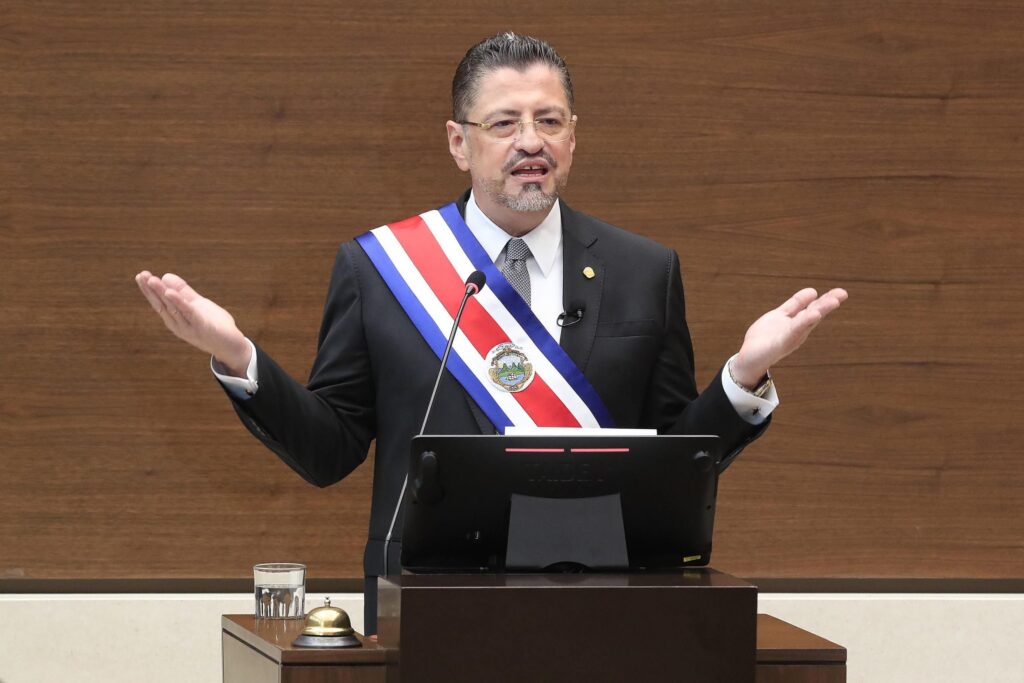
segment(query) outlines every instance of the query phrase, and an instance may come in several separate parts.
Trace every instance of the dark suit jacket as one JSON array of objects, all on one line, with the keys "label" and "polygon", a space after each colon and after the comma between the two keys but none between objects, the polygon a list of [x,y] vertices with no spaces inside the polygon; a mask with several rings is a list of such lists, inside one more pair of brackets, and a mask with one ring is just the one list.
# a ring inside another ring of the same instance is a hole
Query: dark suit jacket
[{"label": "dark suit jacket", "polygon": [[[337,482],[365,460],[371,440],[377,440],[369,539],[364,557],[365,574],[378,577],[383,571],[383,544],[407,467],[409,440],[419,429],[439,363],[363,251],[354,240],[341,245],[334,266],[319,337],[318,351],[307,387],[285,374],[269,355],[258,348],[259,389],[251,400],[233,402],[239,415],[251,432],[305,479],[321,487]],[[685,320],[684,299],[678,259],[675,251],[575,211],[562,202],[565,309],[586,308],[581,323],[563,329],[560,343],[601,396],[618,428],[653,428],[668,434],[719,434],[725,441],[719,465],[721,469],[767,426],[752,427],[735,413],[717,376],[699,397],[695,386],[692,345]],[[444,376],[427,432],[458,434],[494,433],[494,427],[450,375]],[[388,553],[394,571],[400,551],[395,543]],[[591,266],[597,276],[588,280],[581,271]],[[464,214],[468,191],[457,203]],[[401,539],[399,525],[393,538]]]}]

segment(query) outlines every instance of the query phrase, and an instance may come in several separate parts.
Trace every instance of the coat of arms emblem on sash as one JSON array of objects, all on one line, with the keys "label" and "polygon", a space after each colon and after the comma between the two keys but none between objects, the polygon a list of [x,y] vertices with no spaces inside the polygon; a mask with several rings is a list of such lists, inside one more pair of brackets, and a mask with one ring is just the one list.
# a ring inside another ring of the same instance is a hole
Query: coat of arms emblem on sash
[{"label": "coat of arms emblem on sash", "polygon": [[533,365],[520,347],[510,342],[506,342],[495,346],[487,355],[489,377],[494,385],[507,392],[514,393],[524,390],[532,382],[534,375]]}]

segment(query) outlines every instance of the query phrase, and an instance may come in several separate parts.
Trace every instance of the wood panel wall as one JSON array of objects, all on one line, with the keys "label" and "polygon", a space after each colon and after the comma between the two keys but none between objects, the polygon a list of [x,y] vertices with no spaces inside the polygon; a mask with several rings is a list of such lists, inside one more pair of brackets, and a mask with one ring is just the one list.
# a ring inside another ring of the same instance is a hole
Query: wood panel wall
[{"label": "wood panel wall", "polygon": [[135,289],[132,277],[139,269],[179,272],[234,313],[241,327],[299,377],[307,373],[336,244],[368,228],[449,201],[467,184],[447,156],[444,134],[451,74],[467,46],[506,27],[546,37],[566,56],[576,81],[580,139],[567,199],[573,206],[671,245],[681,253],[701,382],[709,381],[755,317],[801,286],[848,286],[852,299],[776,374],[783,403],[771,431],[722,478],[714,565],[743,576],[1024,578],[1024,434],[1018,401],[1024,377],[1020,226],[1024,208],[1024,4],[1007,1],[940,2],[839,0],[540,3],[398,3],[186,1],[78,2],[7,0],[0,16],[0,578],[244,577],[256,560],[307,561],[313,577],[360,576],[371,467],[324,491],[307,485],[245,433],[211,377],[204,357],[169,337]]}]

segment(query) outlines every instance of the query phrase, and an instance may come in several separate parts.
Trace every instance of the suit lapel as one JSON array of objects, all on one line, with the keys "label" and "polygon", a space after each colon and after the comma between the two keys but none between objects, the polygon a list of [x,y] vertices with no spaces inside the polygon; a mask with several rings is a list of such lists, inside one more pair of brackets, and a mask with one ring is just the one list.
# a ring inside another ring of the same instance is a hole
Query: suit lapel
[{"label": "suit lapel", "polygon": [[467,405],[482,435],[489,435],[498,434],[499,432],[494,425],[477,404],[470,396],[468,392],[463,391]]},{"label": "suit lapel", "polygon": [[[576,213],[561,201],[563,241],[563,311],[570,312],[583,308],[585,313],[579,323],[562,328],[560,345],[581,370],[585,373],[596,334],[605,276],[604,263],[590,249],[597,239]],[[584,271],[588,268],[592,269],[593,277],[587,277]]]}]

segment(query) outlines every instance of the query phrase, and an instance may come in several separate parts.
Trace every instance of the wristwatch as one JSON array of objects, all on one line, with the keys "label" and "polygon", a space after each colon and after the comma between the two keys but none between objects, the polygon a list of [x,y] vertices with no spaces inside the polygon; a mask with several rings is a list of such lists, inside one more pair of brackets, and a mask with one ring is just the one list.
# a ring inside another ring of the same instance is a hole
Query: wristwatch
[{"label": "wristwatch", "polygon": [[769,373],[766,373],[761,383],[752,390],[747,390],[758,398],[763,398],[773,386],[773,381]]},{"label": "wristwatch", "polygon": [[758,398],[763,398],[773,386],[773,381],[768,371],[755,388],[749,388],[735,379],[732,373],[731,362],[727,364],[727,369],[732,380],[738,387]]}]

